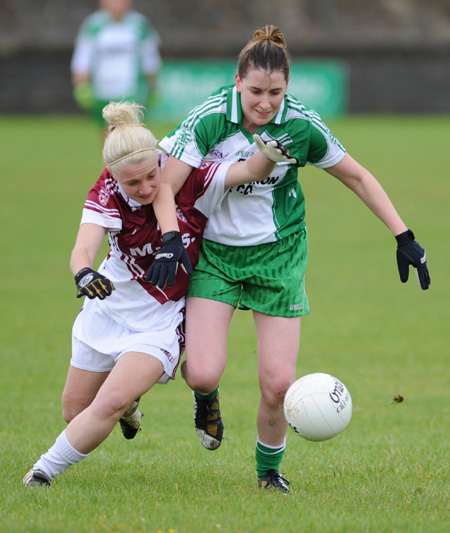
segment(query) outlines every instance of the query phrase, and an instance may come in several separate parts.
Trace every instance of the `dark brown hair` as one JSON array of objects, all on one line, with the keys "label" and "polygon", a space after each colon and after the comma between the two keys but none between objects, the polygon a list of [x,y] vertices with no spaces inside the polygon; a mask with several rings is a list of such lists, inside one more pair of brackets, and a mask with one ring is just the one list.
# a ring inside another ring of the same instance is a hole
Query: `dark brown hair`
[{"label": "dark brown hair", "polygon": [[247,73],[250,69],[258,69],[270,72],[277,70],[283,70],[286,81],[289,77],[290,57],[287,48],[285,39],[283,34],[279,28],[272,25],[267,25],[255,31],[253,37],[240,53],[238,61],[238,74],[241,79],[245,77]]}]

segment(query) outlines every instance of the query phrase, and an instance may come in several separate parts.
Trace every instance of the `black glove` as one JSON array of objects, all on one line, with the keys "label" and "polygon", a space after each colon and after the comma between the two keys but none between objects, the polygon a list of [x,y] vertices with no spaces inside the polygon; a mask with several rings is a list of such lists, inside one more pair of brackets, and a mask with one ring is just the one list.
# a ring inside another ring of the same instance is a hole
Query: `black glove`
[{"label": "black glove", "polygon": [[398,246],[396,254],[399,273],[401,281],[404,283],[408,280],[409,274],[409,266],[412,265],[416,270],[418,280],[421,287],[424,290],[428,289],[431,282],[429,272],[427,266],[427,260],[425,250],[418,244],[412,231],[408,229],[408,230],[396,236]]},{"label": "black glove", "polygon": [[168,281],[169,288],[175,286],[176,275],[179,263],[188,275],[192,275],[192,266],[186,250],[183,245],[180,232],[174,231],[166,232],[162,237],[162,245],[154,260],[146,276],[146,280],[151,282],[153,286],[158,285],[159,289],[164,287]]},{"label": "black glove", "polygon": [[88,267],[87,267],[80,270],[75,276],[75,281],[78,289],[77,298],[84,296],[86,296],[90,299],[97,297],[102,300],[112,292],[115,288],[113,284],[109,279]]}]

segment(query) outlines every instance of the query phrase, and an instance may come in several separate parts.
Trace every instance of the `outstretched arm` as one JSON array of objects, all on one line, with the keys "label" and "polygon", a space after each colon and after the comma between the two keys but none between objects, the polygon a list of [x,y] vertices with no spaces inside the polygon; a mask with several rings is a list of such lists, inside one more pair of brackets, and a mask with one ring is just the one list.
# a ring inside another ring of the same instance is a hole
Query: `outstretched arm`
[{"label": "outstretched arm", "polygon": [[[147,280],[153,285],[158,285],[161,289],[167,284],[174,286],[176,279],[176,273],[179,263],[190,276],[192,272],[192,267],[187,253],[183,245],[176,217],[174,198],[188,177],[193,167],[175,158],[170,156],[162,171],[161,180],[165,189],[160,188],[153,204],[156,217],[160,225],[162,234],[162,246],[146,276]],[[273,140],[266,142],[257,135],[253,135],[259,150],[248,160],[230,165],[225,180],[225,186],[228,187],[253,181],[258,181],[266,178],[275,167],[276,162],[291,163],[298,164],[298,160],[289,156],[289,152],[277,141]]]},{"label": "outstretched arm", "polygon": [[349,155],[345,154],[344,158],[337,164],[325,170],[339,180],[359,196],[359,197],[376,216],[382,220],[395,236],[409,229],[400,217],[388,196],[380,184],[373,175]]},{"label": "outstretched arm", "polygon": [[425,250],[418,244],[412,231],[405,225],[388,196],[380,184],[371,173],[358,163],[350,155],[345,154],[344,158],[336,165],[325,170],[338,179],[354,192],[385,225],[391,230],[397,241],[397,261],[401,281],[405,283],[409,278],[409,265],[415,267],[420,287],[425,290],[429,288],[430,281]]},{"label": "outstretched arm", "polygon": [[233,164],[229,169],[226,176],[225,183],[226,187],[229,187],[246,183],[253,181],[259,181],[269,176],[274,169],[277,163],[294,164],[298,165],[298,160],[290,155],[288,150],[276,140],[267,141],[263,141],[258,134],[254,134],[253,137],[258,148],[258,150],[252,157],[247,160]]}]

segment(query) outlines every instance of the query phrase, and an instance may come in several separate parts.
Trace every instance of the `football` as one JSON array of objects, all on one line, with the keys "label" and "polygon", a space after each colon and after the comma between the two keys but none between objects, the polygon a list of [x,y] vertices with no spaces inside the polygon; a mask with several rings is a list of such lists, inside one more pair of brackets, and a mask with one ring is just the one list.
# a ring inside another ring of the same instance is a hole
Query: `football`
[{"label": "football", "polygon": [[352,400],[349,392],[344,384],[336,378],[328,374],[320,373],[315,373],[301,377],[291,385],[286,394],[284,402],[284,413],[287,421],[296,434],[309,441],[325,441],[338,435],[346,428],[350,421],[352,414]]}]

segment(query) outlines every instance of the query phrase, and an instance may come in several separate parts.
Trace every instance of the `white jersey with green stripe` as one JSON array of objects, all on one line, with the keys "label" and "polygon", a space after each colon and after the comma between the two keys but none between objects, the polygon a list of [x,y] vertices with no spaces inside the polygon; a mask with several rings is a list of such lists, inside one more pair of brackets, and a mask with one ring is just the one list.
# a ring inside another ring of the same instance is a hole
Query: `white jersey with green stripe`
[{"label": "white jersey with green stripe", "polygon": [[71,67],[72,72],[89,73],[94,97],[101,100],[124,98],[130,98],[145,104],[147,92],[146,75],[156,74],[162,63],[159,51],[160,38],[145,16],[133,10],[128,11],[120,21],[115,21],[107,10],[98,10],[84,20],[77,37]]},{"label": "white jersey with green stripe", "polygon": [[[305,199],[298,179],[298,169],[296,165],[278,163],[269,177],[264,180],[230,188],[220,207],[209,219],[204,237],[215,242],[233,246],[248,246],[277,241],[301,229],[305,224]],[[242,125],[241,98],[234,85],[221,89],[212,95],[201,105],[193,109],[184,121],[161,141],[160,145],[167,152],[194,167],[198,167],[202,160],[215,161],[240,161],[248,159],[258,150],[251,134]],[[320,168],[328,168],[338,163],[344,156],[345,150],[322,121],[319,115],[290,95],[286,95],[278,112],[271,122],[258,129],[257,133],[266,141],[273,139],[280,141],[299,161],[300,168],[310,163]]]}]

